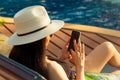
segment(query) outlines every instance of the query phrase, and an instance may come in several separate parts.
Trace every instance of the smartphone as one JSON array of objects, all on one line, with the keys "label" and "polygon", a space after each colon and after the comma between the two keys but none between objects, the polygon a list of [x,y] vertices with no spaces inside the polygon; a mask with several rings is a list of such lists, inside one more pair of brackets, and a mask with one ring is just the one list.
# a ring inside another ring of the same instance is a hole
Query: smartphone
[{"label": "smartphone", "polygon": [[80,31],[77,31],[73,30],[71,34],[70,42],[68,47],[68,51],[70,51],[70,49],[76,50],[74,48],[74,46],[73,40],[75,39],[78,44],[78,40],[80,36]]}]

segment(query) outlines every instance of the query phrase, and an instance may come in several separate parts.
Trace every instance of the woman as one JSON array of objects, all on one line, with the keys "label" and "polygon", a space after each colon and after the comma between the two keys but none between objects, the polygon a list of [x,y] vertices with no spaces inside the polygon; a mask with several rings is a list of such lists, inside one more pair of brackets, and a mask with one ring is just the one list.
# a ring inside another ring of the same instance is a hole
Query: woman
[{"label": "woman", "polygon": [[[28,7],[21,10],[17,13],[15,14],[14,19],[14,20],[16,31],[10,38],[8,41],[9,44],[14,45],[14,46],[11,52],[9,57],[14,60],[36,71],[42,75],[48,80],[68,80],[68,78],[64,70],[61,65],[60,65],[56,62],[48,59],[48,58],[46,55],[46,50],[49,43],[51,37],[53,33],[59,30],[64,24],[64,22],[59,20],[50,20],[48,15],[44,7],[42,6],[30,6],[32,7]],[[74,41],[74,43],[75,51],[72,50],[70,51],[72,55],[72,60],[74,58],[73,64],[74,63],[76,67],[76,80],[84,80],[84,45],[81,45],[80,42],[80,40],[78,44],[76,44],[76,41]],[[77,62],[79,63],[76,63]]]}]

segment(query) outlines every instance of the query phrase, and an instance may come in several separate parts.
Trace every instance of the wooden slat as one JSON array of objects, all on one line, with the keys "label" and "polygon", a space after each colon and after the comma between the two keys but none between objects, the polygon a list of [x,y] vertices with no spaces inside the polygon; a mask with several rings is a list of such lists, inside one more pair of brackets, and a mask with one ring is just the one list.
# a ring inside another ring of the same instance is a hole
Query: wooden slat
[{"label": "wooden slat", "polygon": [[[56,35],[60,37],[59,38],[66,42],[67,42],[70,37],[71,36],[67,33],[64,33],[63,30],[65,29],[61,29],[61,30],[56,32]],[[70,33],[71,33],[70,29],[69,32]]]},{"label": "wooden slat", "polygon": [[50,43],[48,47],[48,49],[51,53],[55,55],[55,57],[59,57],[59,56],[61,52],[60,53],[61,50],[57,47],[51,43]]},{"label": "wooden slat", "polygon": [[[57,46],[57,47],[61,49],[64,45],[65,41],[63,41],[60,37],[56,36],[55,36],[51,39],[51,43],[52,43]],[[62,36],[61,33],[60,35]]]},{"label": "wooden slat", "polygon": [[98,36],[100,36],[105,39],[119,46],[120,46],[120,38],[111,36],[104,35],[102,34],[98,34]]},{"label": "wooden slat", "polygon": [[11,34],[7,29],[6,31],[6,27],[5,29],[2,25],[0,28],[0,33],[5,34],[7,36],[11,36]]},{"label": "wooden slat", "polygon": [[5,23],[4,25],[10,29],[13,33],[16,31],[14,25],[14,23]]},{"label": "wooden slat", "polygon": [[15,32],[15,28],[13,23],[6,23],[2,26],[0,26],[0,32],[4,34],[9,37]]},{"label": "wooden slat", "polygon": [[98,36],[94,33],[84,32],[82,32],[82,35],[86,37],[99,44],[105,41],[106,40]]},{"label": "wooden slat", "polygon": [[52,51],[47,50],[46,52],[47,54],[45,55],[53,57],[54,58],[58,58],[56,55],[51,52]]}]

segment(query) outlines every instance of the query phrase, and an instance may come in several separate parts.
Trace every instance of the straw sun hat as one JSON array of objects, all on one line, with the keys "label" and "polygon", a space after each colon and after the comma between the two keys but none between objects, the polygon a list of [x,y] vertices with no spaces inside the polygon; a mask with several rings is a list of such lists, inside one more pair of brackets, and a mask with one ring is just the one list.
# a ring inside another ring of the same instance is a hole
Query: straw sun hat
[{"label": "straw sun hat", "polygon": [[30,43],[41,39],[57,31],[64,26],[64,22],[60,20],[50,20],[49,16],[48,16],[47,12],[43,6],[30,6],[32,7],[28,7],[21,10],[15,14],[14,19],[14,20],[16,31],[10,38],[8,41],[8,44],[15,45],[20,45]]}]

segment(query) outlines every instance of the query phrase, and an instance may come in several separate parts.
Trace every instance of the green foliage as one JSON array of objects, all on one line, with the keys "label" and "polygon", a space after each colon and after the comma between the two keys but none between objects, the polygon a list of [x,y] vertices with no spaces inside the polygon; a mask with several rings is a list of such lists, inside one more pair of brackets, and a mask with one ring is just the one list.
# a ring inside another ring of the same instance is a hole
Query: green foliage
[{"label": "green foliage", "polygon": [[[0,26],[2,26],[3,25],[5,21],[4,20],[0,20]],[[0,12],[1,11],[5,8],[0,8]]]},{"label": "green foliage", "polygon": [[0,41],[4,41],[5,40],[0,40]]},{"label": "green foliage", "polygon": [[[5,21],[3,20],[4,19],[0,20],[0,26],[2,26],[3,25]],[[0,8],[0,11],[4,10],[2,9],[4,8]],[[0,42],[3,42],[5,40],[0,40]]]},{"label": "green foliage", "polygon": [[5,21],[2,19],[0,22],[0,26],[2,26],[3,25]]}]

